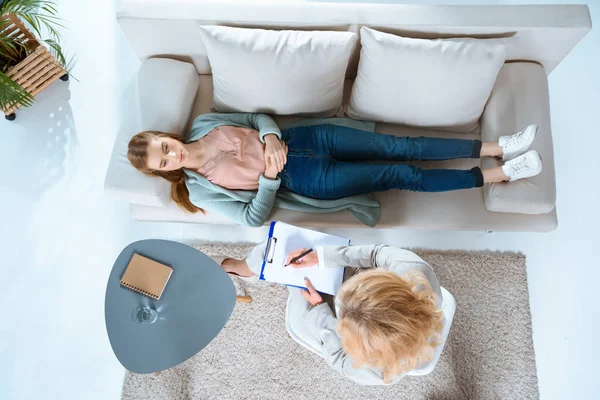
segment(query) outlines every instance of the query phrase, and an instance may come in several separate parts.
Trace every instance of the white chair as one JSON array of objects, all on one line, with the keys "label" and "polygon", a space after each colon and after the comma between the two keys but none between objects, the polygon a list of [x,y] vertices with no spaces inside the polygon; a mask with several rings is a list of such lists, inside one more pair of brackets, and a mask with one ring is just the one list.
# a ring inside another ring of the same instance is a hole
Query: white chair
[{"label": "white chair", "polygon": [[[301,316],[305,309],[306,305],[306,300],[300,295],[301,289],[290,288],[290,293],[287,301],[285,318],[286,328],[291,338],[307,349],[322,357],[321,348],[322,345],[319,339],[313,336],[303,324]],[[442,344],[437,347],[435,357],[430,361],[413,370],[409,371],[406,375],[418,376],[429,374],[435,367],[440,357],[447,339],[453,319],[456,308],[456,302],[452,294],[441,286],[442,298],[442,304],[441,309],[443,313]]]}]

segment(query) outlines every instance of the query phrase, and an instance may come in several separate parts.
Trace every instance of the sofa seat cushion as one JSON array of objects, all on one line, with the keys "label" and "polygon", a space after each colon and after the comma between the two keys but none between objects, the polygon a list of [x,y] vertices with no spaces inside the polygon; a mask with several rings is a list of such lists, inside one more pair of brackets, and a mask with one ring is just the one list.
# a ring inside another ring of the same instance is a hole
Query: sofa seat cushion
[{"label": "sofa seat cushion", "polygon": [[[553,230],[557,226],[556,212],[534,215],[498,213],[487,210],[483,201],[482,187],[474,189],[440,193],[428,193],[393,190],[374,194],[382,207],[382,216],[376,228],[402,228],[448,230],[499,231],[539,231],[544,232]],[[149,221],[182,222],[221,225],[234,225],[233,221],[224,216],[212,213],[202,214],[190,214],[184,212],[172,202],[167,207],[153,207],[132,205],[130,210],[133,217],[138,220]],[[366,228],[347,211],[324,214],[313,214],[277,208],[272,211],[270,220],[283,221],[297,226],[329,228]],[[377,124],[376,131],[381,133],[405,136],[449,137],[467,139],[478,139],[480,135],[447,132],[406,127],[392,124]],[[459,159],[436,162],[410,162],[422,168],[447,168],[468,169],[481,164],[481,159]]]},{"label": "sofa seat cushion", "polygon": [[[549,95],[547,76],[543,67],[537,64],[520,62],[506,64],[502,69],[487,105],[481,123],[482,141],[497,141],[500,136],[517,132],[531,124],[538,124],[538,131],[531,149],[538,151],[543,161],[543,170],[538,176],[509,183],[496,183],[485,186],[483,191],[486,208],[491,211],[506,213],[539,214],[549,213],[554,209],[556,197],[555,169],[550,118]],[[502,165],[502,161],[492,158],[482,159],[482,168],[490,168]]]}]

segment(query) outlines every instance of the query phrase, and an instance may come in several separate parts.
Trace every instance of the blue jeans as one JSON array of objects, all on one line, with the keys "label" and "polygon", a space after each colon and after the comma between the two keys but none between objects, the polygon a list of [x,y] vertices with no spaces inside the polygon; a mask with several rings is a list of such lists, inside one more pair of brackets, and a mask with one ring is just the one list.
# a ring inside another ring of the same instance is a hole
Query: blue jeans
[{"label": "blue jeans", "polygon": [[313,126],[292,128],[283,132],[283,139],[288,145],[288,155],[286,167],[279,174],[282,181],[282,188],[309,197],[320,199],[335,199],[365,193],[395,189],[430,192],[438,192],[478,187],[483,185],[483,175],[478,167],[469,170],[451,170],[447,169],[423,170],[412,165],[392,163],[387,164],[357,163],[359,161],[378,161],[443,160],[459,158],[479,158],[481,141],[422,137],[416,138],[394,136],[362,131],[335,125],[319,125]]}]

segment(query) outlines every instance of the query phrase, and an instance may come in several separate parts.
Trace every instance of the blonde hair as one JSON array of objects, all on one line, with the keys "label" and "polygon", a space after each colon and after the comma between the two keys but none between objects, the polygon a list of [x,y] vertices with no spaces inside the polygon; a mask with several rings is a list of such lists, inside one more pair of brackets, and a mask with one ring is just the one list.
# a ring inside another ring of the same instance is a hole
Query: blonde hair
[{"label": "blonde hair", "polygon": [[130,139],[129,143],[127,156],[129,161],[136,169],[149,176],[156,176],[161,177],[171,182],[170,198],[180,207],[184,210],[191,213],[204,212],[204,210],[194,205],[189,198],[189,193],[185,181],[185,174],[183,169],[168,171],[153,170],[148,167],[147,163],[148,153],[147,149],[153,139],[163,137],[167,137],[178,141],[184,143],[181,137],[175,134],[156,131],[146,131],[137,134]]},{"label": "blonde hair", "polygon": [[410,271],[404,278],[390,271],[375,269],[356,275],[343,284],[337,296],[339,307],[339,315],[338,332],[341,338],[341,346],[351,358],[356,369],[364,364],[383,370],[384,381],[388,383],[392,377],[409,371],[432,359],[435,354],[435,347],[441,343],[442,313],[437,307],[438,299],[425,276],[418,271]]}]

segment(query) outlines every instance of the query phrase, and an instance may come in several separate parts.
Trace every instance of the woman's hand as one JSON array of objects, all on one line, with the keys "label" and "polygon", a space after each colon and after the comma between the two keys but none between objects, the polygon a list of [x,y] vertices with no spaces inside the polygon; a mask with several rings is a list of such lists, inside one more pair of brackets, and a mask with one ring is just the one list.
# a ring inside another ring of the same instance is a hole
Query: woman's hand
[{"label": "woman's hand", "polygon": [[318,255],[316,251],[311,252],[303,257],[292,263],[290,263],[292,259],[304,253],[308,249],[304,248],[301,248],[297,250],[290,253],[287,258],[285,264],[295,268],[310,267],[318,264],[319,260],[318,259]]},{"label": "woman's hand", "polygon": [[277,178],[277,173],[278,175],[279,170],[275,164],[268,158],[265,158],[265,163],[266,165],[264,173],[264,177],[273,180]]},{"label": "woman's hand", "polygon": [[312,306],[316,306],[324,302],[321,296],[316,290],[309,279],[305,277],[305,283],[307,287],[308,290],[302,290],[301,294]]},{"label": "woman's hand", "polygon": [[265,163],[269,166],[268,162],[270,161],[273,168],[277,168],[277,173],[283,170],[284,166],[287,162],[287,145],[283,144],[275,134],[267,134],[264,138],[266,145],[264,154],[265,158]]}]

